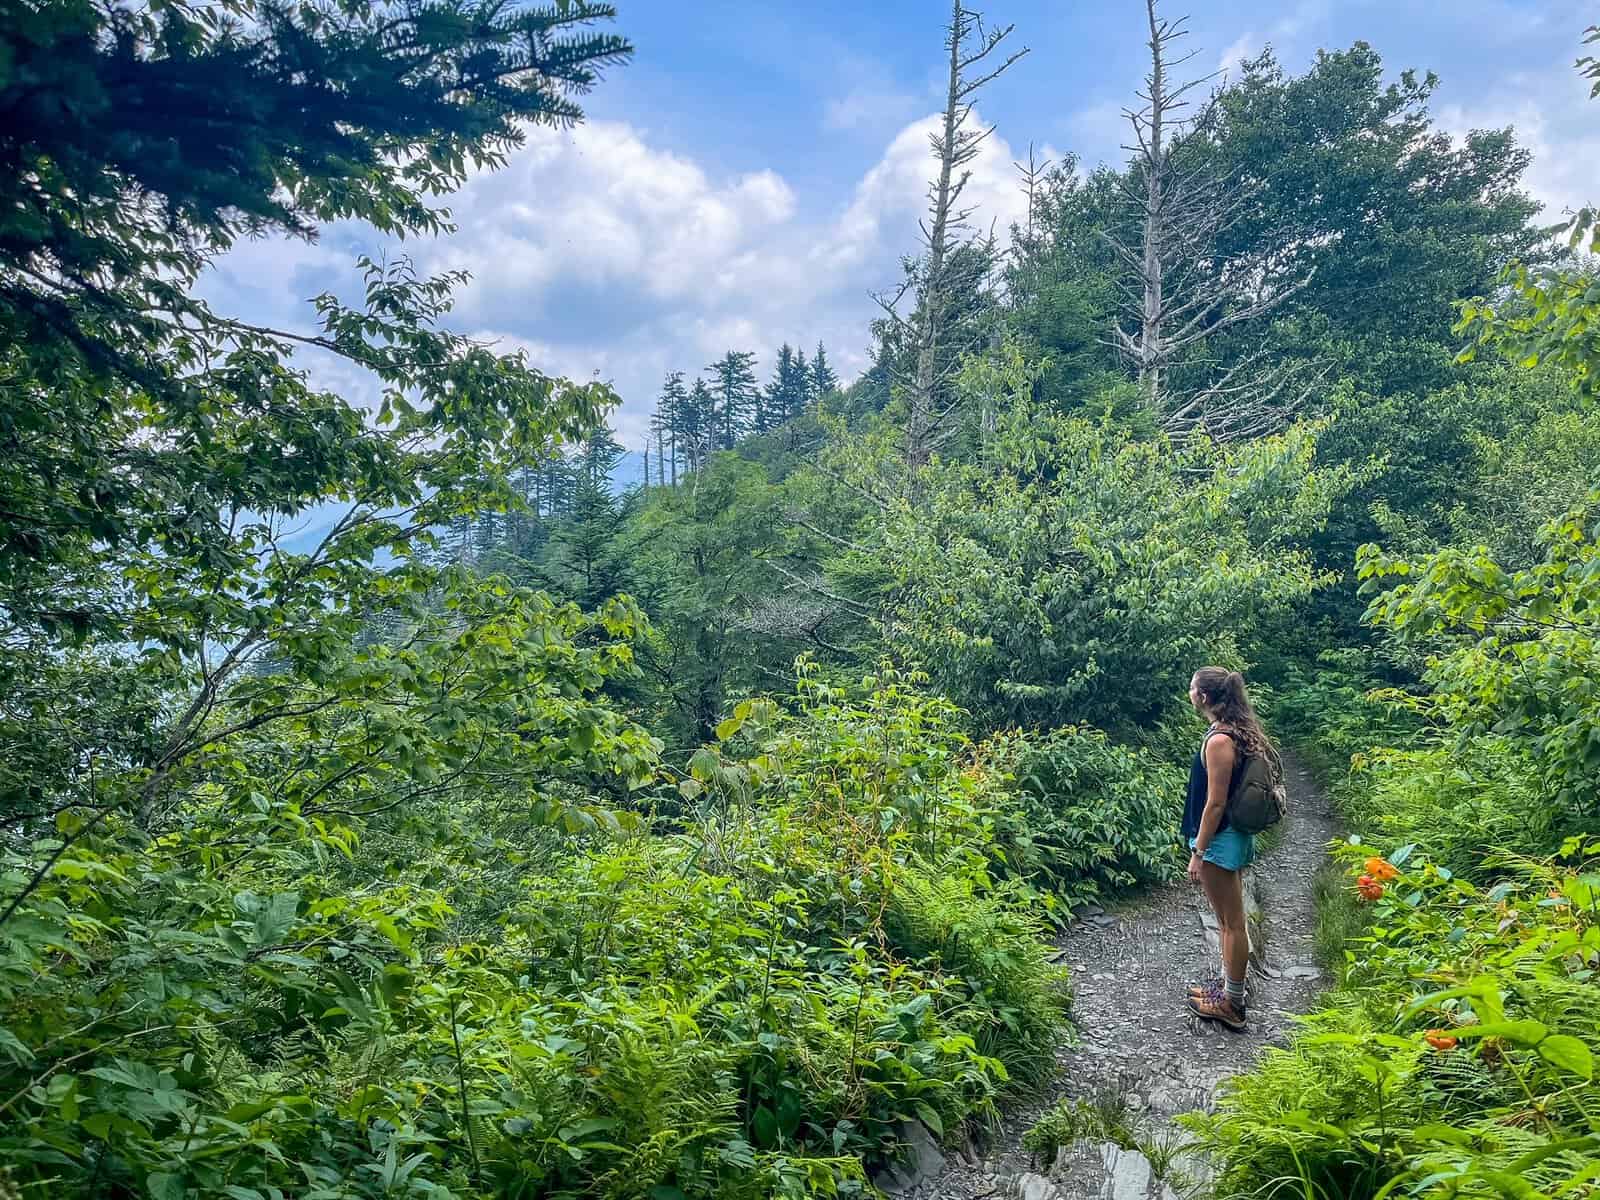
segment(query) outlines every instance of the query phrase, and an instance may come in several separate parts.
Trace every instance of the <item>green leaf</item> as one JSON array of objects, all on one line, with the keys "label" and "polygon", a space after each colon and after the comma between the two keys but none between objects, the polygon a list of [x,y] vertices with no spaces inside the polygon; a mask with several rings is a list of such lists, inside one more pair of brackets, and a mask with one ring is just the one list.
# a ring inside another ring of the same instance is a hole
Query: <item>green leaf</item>
[{"label": "green leaf", "polygon": [[563,1127],[558,1132],[563,1141],[577,1141],[596,1133],[616,1129],[622,1122],[615,1118],[588,1118]]},{"label": "green leaf", "polygon": [[255,914],[253,936],[256,946],[270,946],[278,943],[293,925],[300,900],[298,892],[277,893],[264,901]]},{"label": "green leaf", "polygon": [[720,770],[720,759],[715,750],[709,747],[701,747],[690,757],[689,770],[693,778],[703,783],[710,783],[716,778]]},{"label": "green leaf", "polygon": [[20,1065],[27,1063],[33,1060],[35,1056],[32,1050],[17,1037],[11,1030],[0,1026],[0,1050],[13,1064]]},{"label": "green leaf", "polygon": [[166,1172],[152,1172],[147,1176],[146,1188],[151,1200],[185,1200],[187,1189],[182,1176]]},{"label": "green leaf", "polygon": [[1538,1042],[1536,1048],[1541,1056],[1549,1062],[1584,1079],[1591,1079],[1593,1075],[1593,1055],[1588,1046],[1576,1037],[1562,1034],[1552,1034]]},{"label": "green leaf", "polygon": [[752,1132],[758,1146],[769,1149],[777,1146],[778,1124],[776,1115],[770,1107],[764,1105],[756,1110],[752,1118]]},{"label": "green leaf", "polygon": [[1530,1019],[1519,1019],[1472,1024],[1452,1028],[1449,1032],[1460,1040],[1494,1037],[1501,1038],[1523,1045],[1534,1045],[1549,1035],[1548,1027],[1538,1021]]},{"label": "green leaf", "polygon": [[1416,1127],[1412,1132],[1412,1136],[1418,1140],[1440,1142],[1461,1146],[1470,1146],[1474,1139],[1470,1132],[1450,1125],[1431,1123]]}]

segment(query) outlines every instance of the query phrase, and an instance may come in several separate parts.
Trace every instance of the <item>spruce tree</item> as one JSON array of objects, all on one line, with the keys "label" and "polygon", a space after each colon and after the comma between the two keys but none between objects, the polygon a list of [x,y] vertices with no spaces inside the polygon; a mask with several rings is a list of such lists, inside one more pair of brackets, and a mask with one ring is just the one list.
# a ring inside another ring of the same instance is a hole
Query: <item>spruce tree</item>
[{"label": "spruce tree", "polygon": [[795,368],[798,373],[801,397],[799,406],[793,416],[797,416],[809,409],[816,395],[811,367],[803,350],[798,350],[795,357]]},{"label": "spruce tree", "polygon": [[716,400],[704,379],[698,377],[690,391],[684,410],[683,433],[689,469],[696,470],[703,466],[715,443],[717,408]]},{"label": "spruce tree", "polygon": [[749,429],[755,417],[761,394],[758,387],[754,370],[754,352],[730,350],[724,357],[707,368],[713,375],[711,388],[715,403],[713,437],[718,449],[731,449]]},{"label": "spruce tree", "polygon": [[[382,236],[439,234],[449,227],[434,199],[521,145],[529,124],[569,126],[582,115],[574,99],[631,51],[624,38],[589,27],[615,14],[607,4],[519,5],[486,0],[313,4],[240,0],[127,5],[103,0],[53,0],[8,7],[0,59],[0,344],[27,358],[64,408],[77,381],[99,390],[107,379],[136,388],[158,407],[188,412],[222,371],[194,371],[195,362],[223,363],[230,354],[280,357],[294,337],[237,320],[210,308],[192,287],[213,259],[243,237],[284,234],[307,238],[335,220],[366,221]],[[446,361],[406,343],[374,344],[338,322],[345,310],[330,299],[318,345],[379,373]],[[81,408],[51,419],[88,428],[101,410],[86,397]],[[126,493],[133,486],[109,467],[103,481]],[[277,376],[258,368],[261,391],[270,391]],[[101,463],[69,464],[87,474]]]},{"label": "spruce tree", "polygon": [[585,608],[592,608],[631,586],[626,561],[617,542],[633,512],[638,493],[618,497],[604,481],[596,481],[585,475],[578,480],[569,515],[555,525],[541,568],[545,583],[562,598],[572,600]]},{"label": "spruce tree", "polygon": [[812,394],[819,399],[836,390],[839,385],[838,379],[828,362],[824,345],[819,341],[810,367]]},{"label": "spruce tree", "polygon": [[[689,397],[683,384],[683,371],[672,371],[666,376],[651,425],[657,439],[658,465],[658,482],[676,484],[680,450],[679,437],[685,430]],[[667,460],[664,471],[660,467],[663,454]]]},{"label": "spruce tree", "polygon": [[573,465],[578,478],[578,484],[584,487],[609,490],[615,470],[626,453],[624,447],[617,441],[613,430],[607,424],[602,424],[591,432],[578,449],[574,457]]},{"label": "spruce tree", "polygon": [[796,379],[796,364],[793,348],[787,343],[783,343],[778,353],[773,376],[762,395],[756,413],[754,432],[761,435],[770,432],[790,419],[794,411]]}]

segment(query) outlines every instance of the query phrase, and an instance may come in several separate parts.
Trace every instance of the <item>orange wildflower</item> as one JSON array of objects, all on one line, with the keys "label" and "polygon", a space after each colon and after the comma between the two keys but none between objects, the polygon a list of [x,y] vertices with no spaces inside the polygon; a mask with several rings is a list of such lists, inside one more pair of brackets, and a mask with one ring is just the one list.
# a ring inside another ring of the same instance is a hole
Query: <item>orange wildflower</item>
[{"label": "orange wildflower", "polygon": [[1357,881],[1357,890],[1362,898],[1369,901],[1374,901],[1380,899],[1384,893],[1384,886],[1370,875],[1363,874]]},{"label": "orange wildflower", "polygon": [[1450,1050],[1456,1047],[1458,1043],[1458,1039],[1442,1029],[1429,1029],[1424,1036],[1426,1041],[1434,1050],[1442,1052]]},{"label": "orange wildflower", "polygon": [[1380,883],[1399,877],[1399,871],[1395,866],[1383,858],[1374,856],[1366,859],[1363,865],[1367,874]]}]

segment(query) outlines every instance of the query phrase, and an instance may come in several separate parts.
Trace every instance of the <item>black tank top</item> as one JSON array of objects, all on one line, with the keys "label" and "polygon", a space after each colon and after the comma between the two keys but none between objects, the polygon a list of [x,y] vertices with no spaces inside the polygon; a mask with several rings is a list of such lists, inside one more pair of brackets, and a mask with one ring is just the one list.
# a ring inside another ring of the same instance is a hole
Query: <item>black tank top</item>
[{"label": "black tank top", "polygon": [[[1180,835],[1186,840],[1197,836],[1208,797],[1209,783],[1204,757],[1205,745],[1214,733],[1224,733],[1235,741],[1235,758],[1229,782],[1229,795],[1238,781],[1245,759],[1238,737],[1230,732],[1219,730],[1213,725],[1207,732],[1192,762]],[[1227,829],[1230,824],[1225,810],[1216,832]]]}]

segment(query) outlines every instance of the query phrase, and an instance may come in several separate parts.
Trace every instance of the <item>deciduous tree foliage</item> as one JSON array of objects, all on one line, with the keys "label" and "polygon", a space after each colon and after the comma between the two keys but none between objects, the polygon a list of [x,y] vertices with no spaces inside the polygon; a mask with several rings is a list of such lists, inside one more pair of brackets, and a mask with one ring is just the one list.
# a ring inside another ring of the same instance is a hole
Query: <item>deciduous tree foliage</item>
[{"label": "deciduous tree foliage", "polygon": [[829,572],[842,580],[876,577],[878,616],[887,643],[925,665],[942,687],[988,724],[1055,725],[1083,721],[1127,731],[1166,712],[1196,662],[1235,655],[1251,639],[1255,621],[1308,595],[1317,577],[1293,538],[1318,524],[1343,477],[1312,469],[1313,439],[1304,431],[1229,454],[1202,443],[1186,446],[1135,438],[1113,423],[1052,414],[1031,400],[1033,375],[1013,350],[1009,360],[972,365],[961,383],[973,403],[987,403],[995,419],[973,461],[937,462],[919,473],[917,503],[881,490],[885,471],[868,449],[854,459],[855,486],[883,501],[868,509],[852,546],[834,555]]}]

